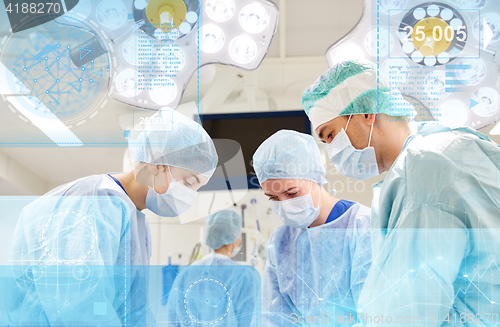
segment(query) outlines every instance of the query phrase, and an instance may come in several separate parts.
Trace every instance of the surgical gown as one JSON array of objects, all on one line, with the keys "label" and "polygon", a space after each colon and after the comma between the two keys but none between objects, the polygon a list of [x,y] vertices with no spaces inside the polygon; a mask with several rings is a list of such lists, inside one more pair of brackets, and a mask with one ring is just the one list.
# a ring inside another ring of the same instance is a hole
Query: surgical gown
[{"label": "surgical gown", "polygon": [[164,313],[158,316],[158,326],[215,326],[234,327],[251,326],[260,327],[260,275],[253,267],[241,265],[225,256],[218,254],[210,254],[188,266],[176,277],[171,291],[168,296],[168,301]]},{"label": "surgical gown", "polygon": [[359,300],[360,313],[366,316],[362,322],[369,326],[389,326],[399,322],[407,326],[497,326],[500,314],[500,273],[498,264],[500,255],[500,148],[487,137],[469,128],[458,128],[452,129],[435,124],[420,124],[407,140],[399,156],[384,179],[373,187],[374,195],[372,210],[373,263]]},{"label": "surgical gown", "polygon": [[351,326],[355,322],[357,303],[360,292],[371,264],[370,217],[370,209],[356,202],[343,214],[332,222],[312,228],[295,228],[284,225],[275,230],[268,244],[268,258],[262,278],[262,326],[321,326],[335,324],[335,320],[344,326]]},{"label": "surgical gown", "polygon": [[138,211],[123,189],[108,175],[93,175],[58,187],[24,207],[15,230],[9,261],[12,280],[2,279],[3,308],[0,321],[3,326],[146,326],[147,308],[147,268],[151,254],[151,239],[149,225],[145,215]]}]

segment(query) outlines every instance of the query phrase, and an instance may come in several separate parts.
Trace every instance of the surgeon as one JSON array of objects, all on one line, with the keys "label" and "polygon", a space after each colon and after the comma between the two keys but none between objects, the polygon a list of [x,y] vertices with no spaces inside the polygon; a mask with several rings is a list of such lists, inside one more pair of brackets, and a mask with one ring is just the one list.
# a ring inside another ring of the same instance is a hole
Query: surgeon
[{"label": "surgeon", "polygon": [[370,220],[370,210],[361,204],[333,197],[321,186],[326,183],[325,172],[317,144],[312,136],[289,130],[280,130],[261,144],[253,156],[253,165],[262,189],[268,197],[274,210],[284,224],[275,230],[268,244],[268,257],[262,279],[262,326],[319,326],[341,322],[342,325],[351,326],[355,321],[358,298],[371,263]]},{"label": "surgeon", "polygon": [[303,95],[303,105],[317,134],[327,146],[330,159],[340,173],[353,178],[364,179],[386,172],[384,179],[373,186],[372,221],[373,254],[374,260],[359,301],[360,324],[371,326],[384,326],[400,322],[409,326],[474,325],[494,326],[498,321],[489,318],[500,315],[500,281],[497,260],[500,254],[500,148],[486,136],[468,127],[449,128],[435,123],[408,124],[408,120],[413,114],[413,108],[403,101],[398,91],[390,89],[389,84],[378,76],[371,64],[355,61],[347,61],[338,64],[319,78]]},{"label": "surgeon", "polygon": [[147,209],[162,217],[176,217],[191,207],[196,199],[198,189],[208,182],[216,167],[218,159],[213,142],[203,128],[192,120],[173,110],[161,110],[154,115],[136,140],[129,143],[135,162],[135,170],[125,173],[96,175],[85,177],[58,187],[49,192],[24,208],[14,234],[10,260],[15,282],[1,288],[7,308],[2,313],[2,325],[15,326],[139,326],[154,325],[147,303],[147,275],[151,254],[152,240],[148,221],[143,211]]},{"label": "surgeon", "polygon": [[[230,210],[223,210],[206,217],[206,245],[210,247],[210,253],[187,268],[177,276],[168,298],[166,320],[161,316],[159,320],[162,326],[173,326],[177,323],[182,323],[186,326],[191,326],[196,324],[234,327],[249,326],[260,326],[260,308],[255,308],[260,302],[260,276],[254,268],[247,266],[243,266],[231,259],[241,250],[242,217]],[[202,285],[197,287],[192,285]]]},{"label": "surgeon", "polygon": [[210,253],[203,258],[193,263],[196,265],[212,265],[210,264],[224,265],[239,264],[230,258],[236,256],[241,249],[241,241],[242,217],[233,211],[227,210],[223,210],[211,215],[206,218],[206,236],[205,243],[210,249]]}]

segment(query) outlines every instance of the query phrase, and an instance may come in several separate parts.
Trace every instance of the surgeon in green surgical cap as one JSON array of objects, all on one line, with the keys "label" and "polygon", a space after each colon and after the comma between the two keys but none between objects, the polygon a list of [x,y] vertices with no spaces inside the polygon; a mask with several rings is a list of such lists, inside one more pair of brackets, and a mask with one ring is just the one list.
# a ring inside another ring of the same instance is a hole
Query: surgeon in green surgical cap
[{"label": "surgeon in green surgical cap", "polygon": [[367,179],[386,172],[384,179],[373,186],[373,196],[371,220],[372,232],[373,262],[359,300],[360,325],[383,326],[394,325],[399,317],[410,317],[411,323],[407,326],[475,325],[492,326],[498,323],[490,318],[500,315],[500,274],[497,264],[500,252],[500,148],[485,135],[466,127],[448,128],[435,123],[407,123],[414,110],[402,97],[399,91],[391,89],[389,84],[377,75],[376,69],[367,62],[347,61],[339,63],[320,77],[303,95],[303,105],[317,134],[326,145],[330,159],[340,173],[352,178]]}]

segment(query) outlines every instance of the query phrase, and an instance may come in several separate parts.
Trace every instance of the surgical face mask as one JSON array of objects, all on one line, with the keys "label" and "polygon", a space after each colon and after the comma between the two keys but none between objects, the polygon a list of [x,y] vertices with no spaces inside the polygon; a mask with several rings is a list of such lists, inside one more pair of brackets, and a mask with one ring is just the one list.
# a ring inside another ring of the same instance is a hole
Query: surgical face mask
[{"label": "surgical face mask", "polygon": [[192,207],[196,200],[197,196],[197,192],[176,181],[173,177],[168,167],[171,180],[166,193],[164,194],[158,194],[154,189],[154,175],[153,178],[153,188],[149,188],[146,199],[146,207],[154,213],[163,217],[176,217],[185,212]]},{"label": "surgical face mask", "polygon": [[239,246],[235,246],[230,255],[231,259],[232,258],[236,257],[241,250],[242,248],[242,246],[241,241]]},{"label": "surgical face mask", "polygon": [[286,225],[297,228],[306,228],[316,220],[320,212],[320,206],[315,209],[311,193],[306,194],[306,195],[282,201],[270,201],[274,210],[279,216],[283,223]]},{"label": "surgical face mask", "polygon": [[345,132],[352,116],[349,119],[345,130],[344,129],[336,135],[333,141],[329,144],[327,146],[328,153],[331,161],[342,175],[360,180],[364,180],[379,175],[379,171],[374,148],[370,146],[373,129],[373,123],[372,125],[369,138],[368,147],[362,150],[358,150],[353,146]]}]

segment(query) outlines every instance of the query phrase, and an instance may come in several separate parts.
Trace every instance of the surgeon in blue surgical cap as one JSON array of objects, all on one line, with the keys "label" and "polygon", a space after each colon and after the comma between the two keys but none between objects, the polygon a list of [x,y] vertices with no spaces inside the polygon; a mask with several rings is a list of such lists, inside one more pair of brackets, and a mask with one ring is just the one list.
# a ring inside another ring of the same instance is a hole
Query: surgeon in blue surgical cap
[{"label": "surgeon in blue surgical cap", "polygon": [[284,225],[275,230],[268,244],[268,258],[262,278],[262,326],[286,326],[303,325],[320,326],[326,323],[335,323],[335,319],[343,319],[345,325],[352,325],[354,320],[349,317],[355,317],[359,295],[371,264],[370,217],[370,209],[358,203],[338,199],[330,195],[322,186],[326,183],[325,172],[317,144],[311,136],[290,130],[281,130],[262,143],[253,156],[253,165],[261,186]]},{"label": "surgeon in blue surgical cap", "polygon": [[[260,302],[260,276],[254,268],[241,265],[232,259],[241,249],[242,217],[233,211],[223,210],[206,217],[206,245],[210,247],[210,253],[206,256],[184,269],[176,278],[168,298],[166,319],[159,317],[160,325],[173,326],[176,322],[180,322],[187,326],[192,326],[197,324],[233,327],[251,326],[260,327],[260,308],[255,308]],[[202,287],[192,287],[201,281],[210,279],[217,281],[218,285],[208,282]]]},{"label": "surgeon in blue surgical cap", "polygon": [[135,161],[135,170],[125,173],[93,175],[57,187],[24,208],[14,234],[9,260],[15,282],[1,288],[4,305],[0,319],[3,326],[144,326],[149,322],[147,302],[147,267],[150,261],[152,240],[148,220],[142,211],[148,209],[162,217],[176,217],[191,207],[196,199],[198,189],[208,182],[216,167],[218,159],[213,142],[203,128],[194,121],[173,110],[162,110],[153,115],[141,134],[129,145]]},{"label": "surgeon in blue surgical cap", "polygon": [[229,258],[235,256],[241,249],[241,239],[242,217],[233,211],[227,210],[223,210],[211,215],[206,218],[206,235],[205,244],[210,247],[211,252],[205,257],[195,262],[194,264],[202,265],[211,264],[238,264]]}]

